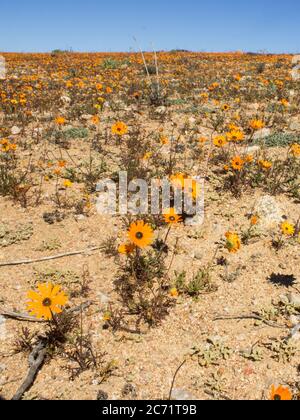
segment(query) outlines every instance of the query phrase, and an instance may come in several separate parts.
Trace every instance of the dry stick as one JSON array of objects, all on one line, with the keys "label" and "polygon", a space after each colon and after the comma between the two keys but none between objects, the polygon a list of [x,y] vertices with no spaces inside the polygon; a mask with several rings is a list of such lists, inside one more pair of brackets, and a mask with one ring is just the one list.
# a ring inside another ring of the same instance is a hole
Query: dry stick
[{"label": "dry stick", "polygon": [[47,353],[46,344],[40,341],[37,345],[33,350],[29,357],[29,364],[30,368],[27,376],[23,383],[11,400],[21,400],[23,396],[32,386],[39,370],[42,366],[44,362]]},{"label": "dry stick", "polygon": [[151,89],[153,92],[152,88],[151,79],[150,75],[146,61],[144,54],[140,46],[139,45],[137,40],[136,37],[133,37],[133,38],[137,45],[139,50],[140,50],[141,56],[142,54],[143,63],[145,67],[147,75],[151,88]]},{"label": "dry stick", "polygon": [[152,44],[154,54],[155,62],[156,71],[157,85],[157,91],[159,97],[160,95],[160,84],[159,75],[158,60],[156,50],[155,50],[153,45]]},{"label": "dry stick", "polygon": [[168,400],[171,401],[172,397],[172,395],[175,383],[177,376],[178,375],[180,371],[187,362],[187,360],[183,360],[185,361],[181,363],[181,364],[177,369],[175,373],[173,378],[171,387]]},{"label": "dry stick", "polygon": [[101,247],[93,247],[95,248],[90,248],[85,250],[79,251],[70,252],[53,256],[40,258],[36,259],[25,260],[15,261],[0,263],[0,267],[14,266],[19,265],[23,265],[41,262],[57,259],[60,259],[69,256],[74,256],[87,253],[96,251],[101,249]]},{"label": "dry stick", "polygon": [[213,321],[230,320],[248,320],[252,319],[260,321],[273,328],[285,329],[286,327],[287,326],[280,325],[266,320],[259,316],[254,314],[249,314],[251,315],[232,316],[221,316],[214,319]]}]

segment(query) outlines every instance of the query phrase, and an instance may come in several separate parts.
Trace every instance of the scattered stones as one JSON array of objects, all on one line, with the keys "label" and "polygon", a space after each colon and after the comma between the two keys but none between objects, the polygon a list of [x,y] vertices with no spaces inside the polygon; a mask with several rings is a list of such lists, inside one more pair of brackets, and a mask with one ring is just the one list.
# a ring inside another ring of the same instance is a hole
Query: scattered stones
[{"label": "scattered stones", "polygon": [[52,213],[44,213],[43,216],[44,221],[49,224],[52,225],[56,223],[62,222],[65,218],[65,215],[59,212],[60,211],[56,211]]}]

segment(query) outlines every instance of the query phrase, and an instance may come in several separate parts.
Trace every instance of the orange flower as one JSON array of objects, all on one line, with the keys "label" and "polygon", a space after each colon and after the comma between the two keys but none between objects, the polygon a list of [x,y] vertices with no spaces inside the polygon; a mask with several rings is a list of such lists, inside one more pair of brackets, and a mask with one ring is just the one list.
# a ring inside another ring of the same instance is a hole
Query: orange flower
[{"label": "orange flower", "polygon": [[223,112],[224,111],[226,111],[230,110],[230,106],[228,104],[224,104],[222,107]]},{"label": "orange flower", "polygon": [[225,136],[218,136],[213,139],[213,143],[216,147],[221,148],[225,147],[227,145],[227,141]]},{"label": "orange flower", "polygon": [[119,246],[118,251],[120,254],[125,255],[129,255],[133,253],[135,249],[135,245],[130,243],[126,243]]},{"label": "orange flower", "polygon": [[232,232],[228,232],[225,234],[226,240],[226,247],[230,253],[236,253],[240,250],[241,246],[241,241],[237,233]]},{"label": "orange flower", "polygon": [[259,220],[259,217],[255,215],[254,214],[251,218],[250,222],[252,226],[258,225],[257,224]]},{"label": "orange flower", "polygon": [[176,213],[174,208],[172,208],[163,211],[163,215],[164,217],[165,223],[172,225],[178,224],[178,223],[182,222],[182,216],[181,216]]},{"label": "orange flower", "polygon": [[169,143],[169,139],[167,137],[162,135],[160,138],[160,141],[162,145],[168,145]]},{"label": "orange flower", "polygon": [[206,143],[207,142],[207,138],[205,137],[200,137],[198,140],[198,141],[201,145]]},{"label": "orange flower", "polygon": [[58,125],[64,125],[66,123],[66,119],[63,117],[58,117],[55,119],[55,123]]},{"label": "orange flower", "polygon": [[100,120],[99,116],[95,115],[90,119],[92,120],[90,120],[92,124],[97,125],[99,124]]},{"label": "orange flower", "polygon": [[228,141],[239,142],[244,140],[244,135],[242,131],[238,130],[232,130],[232,131],[226,134]]},{"label": "orange flower", "polygon": [[291,393],[289,389],[282,386],[280,386],[277,388],[276,389],[274,385],[272,386],[271,395],[271,400],[278,400],[289,401],[293,399],[292,393]]},{"label": "orange flower", "polygon": [[131,224],[130,229],[129,227],[128,235],[131,242],[136,246],[140,248],[145,248],[153,243],[153,230],[150,225],[147,224],[143,221],[138,221],[136,222]]},{"label": "orange flower", "polygon": [[231,165],[234,170],[241,171],[243,169],[244,163],[243,159],[239,156],[234,157],[231,161]]},{"label": "orange flower", "polygon": [[60,286],[55,286],[49,282],[45,284],[38,284],[38,292],[32,291],[28,291],[28,298],[31,300],[27,303],[27,307],[31,315],[33,315],[39,319],[52,320],[54,314],[58,314],[62,312],[61,307],[66,305],[68,299],[66,295],[61,290]]},{"label": "orange flower", "polygon": [[272,162],[264,160],[259,160],[259,162],[258,162],[261,167],[265,170],[269,170],[271,169],[273,165]]},{"label": "orange flower", "polygon": [[170,176],[170,180],[172,184],[175,188],[182,188],[183,190],[185,183],[185,175],[181,173],[178,174]]},{"label": "orange flower", "polygon": [[170,296],[173,298],[177,298],[179,296],[179,292],[178,292],[177,288],[173,287],[175,288],[170,289]]},{"label": "orange flower", "polygon": [[293,144],[291,147],[291,153],[292,153],[294,157],[300,157],[300,145],[298,144]]},{"label": "orange flower", "polygon": [[58,162],[58,166],[61,168],[65,168],[66,166],[66,161],[61,160],[59,161]]},{"label": "orange flower", "polygon": [[263,121],[259,120],[251,120],[249,126],[250,124],[250,128],[252,128],[254,130],[259,130],[265,127],[265,123]]},{"label": "orange flower", "polygon": [[123,122],[120,121],[118,122],[112,126],[112,134],[119,135],[117,136],[122,136],[128,133],[128,129],[127,125]]}]

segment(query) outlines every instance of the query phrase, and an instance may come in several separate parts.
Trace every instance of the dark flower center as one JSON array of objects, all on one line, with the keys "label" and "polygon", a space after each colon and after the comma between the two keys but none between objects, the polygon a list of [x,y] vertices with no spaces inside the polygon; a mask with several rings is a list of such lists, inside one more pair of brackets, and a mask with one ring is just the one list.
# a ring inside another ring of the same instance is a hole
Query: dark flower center
[{"label": "dark flower center", "polygon": [[47,298],[43,300],[43,306],[48,307],[50,307],[52,304],[52,302],[50,298]]},{"label": "dark flower center", "polygon": [[274,401],[275,400],[281,401],[282,399],[280,395],[275,395],[274,397]]},{"label": "dark flower center", "polygon": [[174,216],[171,216],[170,219],[171,222],[174,222],[176,220]]},{"label": "dark flower center", "polygon": [[137,232],[136,234],[136,238],[139,240],[143,239],[144,236],[142,232]]}]

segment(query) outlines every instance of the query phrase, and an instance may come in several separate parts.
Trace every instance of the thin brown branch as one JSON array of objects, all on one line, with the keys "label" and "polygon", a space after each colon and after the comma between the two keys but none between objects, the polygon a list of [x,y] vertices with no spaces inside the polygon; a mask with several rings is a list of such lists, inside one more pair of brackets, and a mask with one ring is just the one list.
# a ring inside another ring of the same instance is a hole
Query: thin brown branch
[{"label": "thin brown branch", "polygon": [[250,315],[230,316],[220,316],[214,319],[213,321],[232,320],[249,320],[251,319],[255,320],[260,321],[273,328],[285,329],[287,327],[273,322],[269,321],[255,314],[250,314]]},{"label": "thin brown branch", "polygon": [[101,249],[101,247],[95,247],[93,248],[89,248],[85,250],[69,252],[52,256],[33,259],[15,261],[7,262],[0,263],[0,267],[14,266],[21,265],[25,265],[47,261],[64,258],[70,256],[74,256],[83,254],[87,254]]}]

